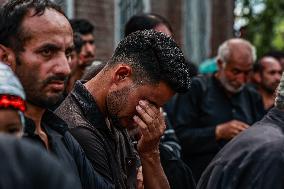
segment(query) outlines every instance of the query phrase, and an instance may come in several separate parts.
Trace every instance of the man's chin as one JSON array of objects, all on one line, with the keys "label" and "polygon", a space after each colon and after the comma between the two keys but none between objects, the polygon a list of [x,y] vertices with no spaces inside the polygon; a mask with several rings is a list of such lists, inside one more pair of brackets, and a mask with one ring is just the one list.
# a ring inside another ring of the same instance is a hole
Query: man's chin
[{"label": "man's chin", "polygon": [[39,98],[34,98],[30,101],[28,102],[32,104],[43,108],[46,109],[50,108],[57,104],[58,102],[63,100],[64,96],[63,98],[63,93],[59,93],[61,94],[51,95],[43,96]]},{"label": "man's chin", "polygon": [[89,58],[85,58],[82,64],[78,66],[83,67],[87,67],[92,65],[93,61],[95,61],[95,58],[93,57],[87,57]]},{"label": "man's chin", "polygon": [[244,87],[244,85],[243,85],[239,87],[235,87],[230,85],[226,85],[225,87],[227,91],[234,94],[240,92]]}]

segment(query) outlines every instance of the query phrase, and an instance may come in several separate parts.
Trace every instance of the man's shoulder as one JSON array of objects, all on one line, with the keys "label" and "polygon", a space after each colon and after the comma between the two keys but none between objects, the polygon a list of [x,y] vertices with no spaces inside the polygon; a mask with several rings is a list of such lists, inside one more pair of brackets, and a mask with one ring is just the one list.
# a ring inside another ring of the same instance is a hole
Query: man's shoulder
[{"label": "man's shoulder", "polygon": [[211,81],[212,81],[214,76],[210,75],[212,76],[202,75],[198,75],[200,76],[196,76],[192,78],[192,84],[200,84],[207,83]]},{"label": "man's shoulder", "polygon": [[257,89],[254,85],[248,84],[247,83],[244,87],[243,91],[249,93],[253,95],[257,95],[258,97],[262,97],[261,96],[257,90]]},{"label": "man's shoulder", "polygon": [[96,131],[96,128],[105,128],[105,120],[104,116],[100,111],[95,100],[92,96],[83,85],[82,83],[78,82],[75,85],[74,89],[65,99],[62,103],[55,111],[56,115],[57,115],[66,122],[69,128],[83,127],[87,129],[90,129]]},{"label": "man's shoulder", "polygon": [[243,160],[249,158],[262,154],[263,158],[266,154],[268,159],[270,155],[277,151],[284,152],[284,146],[282,145],[284,142],[284,136],[279,126],[275,125],[277,124],[270,123],[264,120],[262,120],[251,126],[251,127],[244,131],[229,142],[220,152],[216,157],[219,157],[219,161],[223,163],[226,162],[231,162],[236,161],[239,159]]},{"label": "man's shoulder", "polygon": [[[243,135],[245,137],[238,137],[238,136],[229,143],[218,153],[205,170],[198,184],[197,189],[205,188],[218,189],[220,185],[232,188],[236,188],[236,186],[241,186],[250,188],[253,183],[255,184],[260,183],[262,179],[272,179],[266,176],[271,176],[271,173],[277,176],[283,175],[284,172],[282,168],[284,165],[284,149],[283,145],[284,141],[283,135],[281,138],[273,138],[273,136],[267,138],[261,138],[266,134],[261,134],[261,131],[269,135],[265,130],[267,130],[274,132],[274,128],[269,129],[267,128],[256,128],[251,130],[255,134],[260,134],[260,137],[250,138],[252,133]],[[241,176],[246,174],[246,177]],[[270,186],[269,188],[274,187]]]},{"label": "man's shoulder", "polygon": [[210,90],[211,86],[214,85],[213,79],[214,80],[213,76],[205,76],[201,75],[203,76],[197,76],[193,78],[192,79],[190,88],[188,92],[187,93],[187,94],[194,93],[202,93],[208,91],[206,90]]},{"label": "man's shoulder", "polygon": [[85,126],[85,124],[88,128],[90,124],[88,122],[84,116],[82,109],[73,97],[69,94],[66,98],[61,104],[54,112],[55,114],[66,122],[69,128],[74,128],[80,126]]}]

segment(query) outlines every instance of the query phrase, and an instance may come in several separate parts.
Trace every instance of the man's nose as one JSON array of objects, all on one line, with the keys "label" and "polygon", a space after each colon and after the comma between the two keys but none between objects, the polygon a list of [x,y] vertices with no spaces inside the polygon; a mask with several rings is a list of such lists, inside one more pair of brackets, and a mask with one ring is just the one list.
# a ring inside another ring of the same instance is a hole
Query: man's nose
[{"label": "man's nose", "polygon": [[281,74],[276,74],[275,76],[275,80],[278,82],[280,82],[281,78]]},{"label": "man's nose", "polygon": [[86,43],[85,46],[86,51],[90,54],[93,54],[94,56],[95,45],[94,44]]},{"label": "man's nose", "polygon": [[239,75],[238,73],[237,80],[240,84],[244,84],[247,83],[249,76],[249,74],[247,73],[240,73]]},{"label": "man's nose", "polygon": [[57,61],[56,64],[55,69],[55,73],[58,74],[66,76],[68,76],[70,73],[71,72],[69,64],[68,57],[66,57],[65,53],[59,57],[56,61]]}]

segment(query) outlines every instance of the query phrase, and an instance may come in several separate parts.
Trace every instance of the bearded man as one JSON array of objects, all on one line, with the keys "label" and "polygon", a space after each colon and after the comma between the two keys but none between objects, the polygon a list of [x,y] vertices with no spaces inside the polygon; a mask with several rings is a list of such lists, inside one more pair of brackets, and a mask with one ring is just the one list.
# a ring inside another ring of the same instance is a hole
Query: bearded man
[{"label": "bearded man", "polygon": [[174,110],[173,121],[177,135],[181,142],[183,158],[186,163],[189,164],[197,181],[203,171],[215,155],[227,142],[246,129],[253,123],[262,118],[264,114],[262,101],[260,95],[254,90],[246,86],[247,81],[255,60],[255,49],[248,41],[241,39],[229,39],[219,46],[217,59],[218,71],[210,77],[198,77],[193,79],[191,89],[187,93],[179,95],[175,100],[174,105]]}]

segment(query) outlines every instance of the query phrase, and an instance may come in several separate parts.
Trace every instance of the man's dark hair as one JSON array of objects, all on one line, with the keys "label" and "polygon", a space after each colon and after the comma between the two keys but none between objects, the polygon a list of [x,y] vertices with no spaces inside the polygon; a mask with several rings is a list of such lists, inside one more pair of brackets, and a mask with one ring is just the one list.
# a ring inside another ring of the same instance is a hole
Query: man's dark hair
[{"label": "man's dark hair", "polygon": [[73,35],[74,49],[78,55],[80,53],[84,44],[84,42],[80,34],[75,32]]},{"label": "man's dark hair", "polygon": [[190,82],[190,72],[188,64],[185,63],[185,60],[182,52],[172,38],[160,32],[157,32],[153,30],[146,30],[142,31],[138,31],[131,34],[122,40],[116,49],[111,59],[108,63],[106,68],[107,68],[122,62],[131,66],[133,70],[133,79],[135,83],[139,84],[143,84],[147,83],[152,84],[157,84],[161,81],[163,81],[169,85],[174,91],[179,92],[185,92],[189,88]]},{"label": "man's dark hair", "polygon": [[157,25],[161,24],[165,25],[173,34],[173,32],[172,28],[167,20],[158,14],[149,13],[147,14],[141,14],[135,15],[132,17],[130,19],[126,24],[125,27],[125,36],[127,36],[135,31],[144,30],[154,29]]},{"label": "man's dark hair", "polygon": [[284,59],[284,52],[280,51],[271,51],[267,53],[263,56],[270,56],[275,58],[280,61],[283,57]]},{"label": "man's dark hair", "polygon": [[193,62],[189,60],[185,60],[185,61],[189,66],[190,73],[190,77],[194,77],[198,75],[198,68]]},{"label": "man's dark hair", "polygon": [[74,32],[80,33],[80,34],[84,35],[89,34],[93,34],[94,30],[94,27],[88,20],[84,19],[71,19],[70,22],[72,28]]},{"label": "man's dark hair", "polygon": [[1,6],[0,11],[0,44],[5,45],[3,46],[9,47],[16,51],[22,51],[25,43],[29,38],[29,34],[26,29],[22,29],[22,23],[24,18],[28,13],[29,11],[34,10],[34,14],[31,16],[38,16],[42,15],[47,8],[53,9],[59,12],[65,16],[64,12],[62,10],[59,6],[52,2],[48,0],[10,0]]}]

